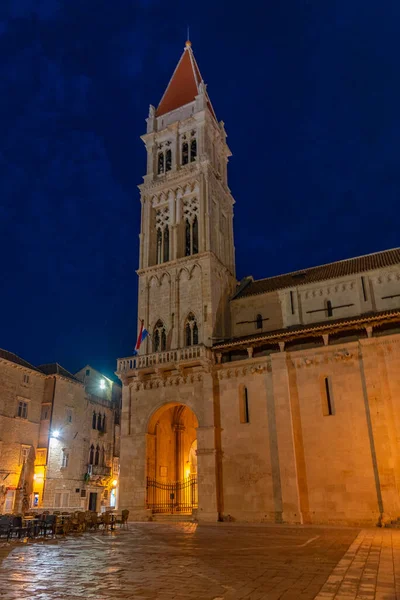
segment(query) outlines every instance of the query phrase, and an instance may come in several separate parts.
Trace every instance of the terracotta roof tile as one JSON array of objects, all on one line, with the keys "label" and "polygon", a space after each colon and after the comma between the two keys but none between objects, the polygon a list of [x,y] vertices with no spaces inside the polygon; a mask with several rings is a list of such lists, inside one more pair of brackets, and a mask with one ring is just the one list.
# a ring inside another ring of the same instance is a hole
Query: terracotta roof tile
[{"label": "terracotta roof tile", "polygon": [[260,280],[254,281],[249,278],[247,285],[241,284],[233,299],[241,298],[253,295],[266,293],[277,290],[341,277],[392,266],[400,263],[400,248],[396,248],[389,250],[344,260],[320,266],[308,268],[303,270]]}]

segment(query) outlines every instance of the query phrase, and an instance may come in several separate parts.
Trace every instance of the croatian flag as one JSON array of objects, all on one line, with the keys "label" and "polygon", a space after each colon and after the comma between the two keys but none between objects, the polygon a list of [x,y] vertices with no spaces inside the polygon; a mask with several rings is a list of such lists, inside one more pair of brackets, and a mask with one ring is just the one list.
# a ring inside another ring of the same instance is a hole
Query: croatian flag
[{"label": "croatian flag", "polygon": [[149,334],[149,333],[144,327],[144,320],[141,320],[141,323],[139,332],[135,348],[133,353],[135,356],[138,352],[140,348],[142,341],[144,341]]}]

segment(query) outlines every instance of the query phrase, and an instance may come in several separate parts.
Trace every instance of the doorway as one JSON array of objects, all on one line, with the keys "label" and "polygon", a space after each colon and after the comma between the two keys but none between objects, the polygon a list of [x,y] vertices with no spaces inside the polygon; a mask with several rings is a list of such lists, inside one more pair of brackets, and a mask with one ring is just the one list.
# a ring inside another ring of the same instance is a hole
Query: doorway
[{"label": "doorway", "polygon": [[156,513],[164,513],[168,514],[177,513],[191,514],[198,502],[197,493],[197,433],[198,421],[193,411],[186,405],[175,403],[171,403],[162,407],[153,415],[148,426],[147,449],[147,457],[146,506]]},{"label": "doorway", "polygon": [[90,492],[89,499],[89,506],[88,508],[90,511],[97,512],[97,493]]}]

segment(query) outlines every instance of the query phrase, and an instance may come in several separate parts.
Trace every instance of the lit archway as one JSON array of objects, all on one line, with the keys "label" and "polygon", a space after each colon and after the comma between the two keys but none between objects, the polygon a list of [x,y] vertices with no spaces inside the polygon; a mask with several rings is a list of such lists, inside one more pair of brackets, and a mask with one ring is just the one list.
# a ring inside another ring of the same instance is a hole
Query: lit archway
[{"label": "lit archway", "polygon": [[193,411],[187,406],[180,403],[170,403],[159,408],[152,416],[149,421],[147,433],[147,506],[155,512],[190,512],[197,504],[197,434],[198,420]]}]

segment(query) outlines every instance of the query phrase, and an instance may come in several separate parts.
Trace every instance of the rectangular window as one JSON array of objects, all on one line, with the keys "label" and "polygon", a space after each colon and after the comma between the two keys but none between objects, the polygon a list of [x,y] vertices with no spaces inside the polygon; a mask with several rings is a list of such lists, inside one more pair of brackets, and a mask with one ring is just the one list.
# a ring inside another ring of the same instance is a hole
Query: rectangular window
[{"label": "rectangular window", "polygon": [[90,369],[86,369],[86,376],[90,376]]},{"label": "rectangular window", "polygon": [[290,298],[291,310],[291,314],[294,314],[295,310],[294,312],[294,296],[293,291],[290,291]]},{"label": "rectangular window", "polygon": [[72,422],[73,411],[72,408],[66,408],[66,422],[67,424],[71,424]]},{"label": "rectangular window", "polygon": [[27,463],[31,447],[29,446],[22,446],[21,449],[21,453],[20,464],[24,464]]},{"label": "rectangular window", "polygon": [[332,390],[331,386],[331,382],[329,377],[324,377],[322,384],[322,398],[323,396],[322,408],[323,416],[332,416],[333,414]]},{"label": "rectangular window", "polygon": [[239,389],[239,393],[240,395],[239,399],[240,407],[240,422],[244,424],[249,422],[249,405],[248,392],[247,388],[243,385],[241,385]]},{"label": "rectangular window", "polygon": [[23,381],[25,384],[29,384],[29,382],[30,376],[28,374],[24,374],[23,377]]},{"label": "rectangular window", "polygon": [[364,302],[365,301],[367,301],[367,296],[366,292],[365,279],[363,275],[361,278],[362,287],[363,295]]},{"label": "rectangular window", "polygon": [[44,449],[37,449],[36,452],[36,457],[35,464],[38,466],[42,466],[46,464],[46,450]]},{"label": "rectangular window", "polygon": [[23,401],[19,401],[18,405],[17,416],[20,418],[27,419],[28,407],[28,403]]},{"label": "rectangular window", "polygon": [[50,418],[50,405],[42,405],[41,414],[41,420],[49,420]]},{"label": "rectangular window", "polygon": [[14,506],[15,494],[15,490],[8,490],[6,493],[4,509],[5,514],[6,513],[11,513],[13,510]]},{"label": "rectangular window", "polygon": [[81,497],[82,498],[86,498],[86,489],[81,489],[80,493]]},{"label": "rectangular window", "polygon": [[69,457],[69,452],[67,449],[63,449],[62,452],[62,459],[61,466],[62,468],[66,468],[68,467]]},{"label": "rectangular window", "polygon": [[204,315],[203,319],[205,323],[207,320],[207,315],[208,309],[207,305],[204,305]]},{"label": "rectangular window", "polygon": [[327,315],[328,317],[332,317],[333,315],[333,309],[332,304],[330,300],[328,300],[327,303]]}]

